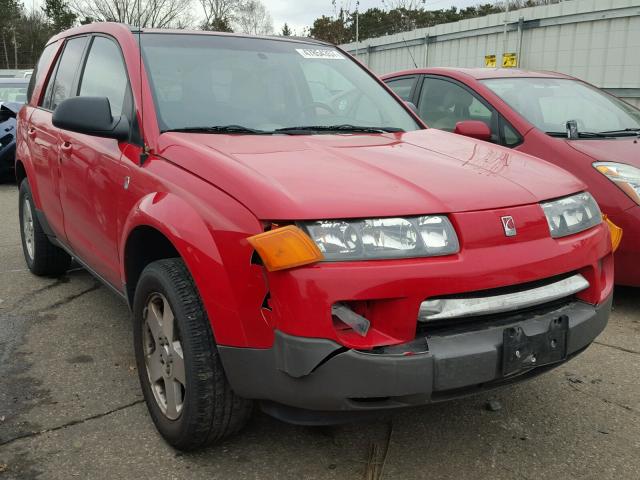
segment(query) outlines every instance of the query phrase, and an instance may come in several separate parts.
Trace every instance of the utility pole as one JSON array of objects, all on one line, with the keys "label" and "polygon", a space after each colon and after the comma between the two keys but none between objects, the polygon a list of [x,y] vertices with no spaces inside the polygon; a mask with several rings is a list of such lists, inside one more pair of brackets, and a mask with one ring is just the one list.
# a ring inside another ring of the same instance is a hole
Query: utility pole
[{"label": "utility pole", "polygon": [[359,1],[357,1],[356,4],[356,46],[355,55],[357,59],[358,57],[358,53],[359,33]]},{"label": "utility pole", "polygon": [[[507,34],[507,30],[509,10],[509,0],[505,0],[506,7],[505,12],[503,32],[503,53],[502,58],[504,58],[504,56],[507,52],[508,44]],[[502,59],[496,62],[500,68],[502,68]]]}]

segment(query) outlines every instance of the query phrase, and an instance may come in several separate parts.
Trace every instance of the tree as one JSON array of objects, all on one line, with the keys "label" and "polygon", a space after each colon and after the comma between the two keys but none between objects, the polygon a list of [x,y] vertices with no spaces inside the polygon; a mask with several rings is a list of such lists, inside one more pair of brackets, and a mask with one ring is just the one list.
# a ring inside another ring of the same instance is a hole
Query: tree
[{"label": "tree", "polygon": [[290,36],[292,35],[292,31],[286,22],[282,28],[281,33],[282,36]]},{"label": "tree", "polygon": [[2,44],[2,49],[1,54],[5,68],[12,68],[12,64],[11,60],[13,60],[13,68],[17,68],[18,59],[16,33],[16,26],[21,15],[22,7],[17,0],[0,0],[0,41]]},{"label": "tree", "polygon": [[46,16],[50,23],[54,32],[57,33],[70,28],[74,25],[77,18],[77,15],[72,12],[67,3],[63,0],[45,0],[45,4],[42,10]]},{"label": "tree", "polygon": [[71,9],[81,18],[96,21],[112,21],[148,28],[187,28],[192,21],[191,10],[193,0],[76,0]]},{"label": "tree", "polygon": [[269,35],[273,33],[273,25],[271,16],[264,5],[260,0],[245,0],[240,6],[237,11],[235,22],[242,33],[253,35]]},{"label": "tree", "polygon": [[315,20],[309,32],[309,35],[314,38],[336,44],[345,43],[351,41],[352,37],[351,32],[348,27],[345,20],[344,12],[342,12],[335,18],[323,16]]},{"label": "tree", "polygon": [[241,0],[199,0],[204,12],[205,19],[201,25],[201,29],[214,31],[233,32],[232,25],[238,9],[241,5]]}]

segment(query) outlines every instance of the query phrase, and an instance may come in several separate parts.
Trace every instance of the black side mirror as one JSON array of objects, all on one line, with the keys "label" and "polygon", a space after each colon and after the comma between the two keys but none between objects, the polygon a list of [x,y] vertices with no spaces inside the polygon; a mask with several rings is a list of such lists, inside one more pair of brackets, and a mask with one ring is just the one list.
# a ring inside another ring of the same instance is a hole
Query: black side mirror
[{"label": "black side mirror", "polygon": [[115,139],[120,141],[128,139],[130,130],[129,122],[125,115],[113,118],[108,98],[104,97],[71,97],[61,102],[53,113],[52,122],[57,128],[90,135]]}]

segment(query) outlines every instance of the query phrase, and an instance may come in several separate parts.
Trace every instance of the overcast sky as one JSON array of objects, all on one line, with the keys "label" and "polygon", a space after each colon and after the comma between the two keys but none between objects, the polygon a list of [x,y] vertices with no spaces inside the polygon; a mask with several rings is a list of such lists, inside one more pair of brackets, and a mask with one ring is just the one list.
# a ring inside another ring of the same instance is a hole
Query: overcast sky
[{"label": "overcast sky", "polygon": [[[279,32],[286,21],[298,34],[302,34],[302,29],[311,25],[315,19],[323,15],[331,16],[334,12],[331,0],[262,0],[272,15],[276,32]],[[454,6],[461,8],[482,3],[489,3],[491,0],[427,0],[425,5],[427,9],[438,9],[447,8]],[[363,11],[373,7],[383,7],[383,0],[360,0],[360,10]],[[356,0],[336,0],[338,5],[342,3],[345,7],[355,10]]]}]

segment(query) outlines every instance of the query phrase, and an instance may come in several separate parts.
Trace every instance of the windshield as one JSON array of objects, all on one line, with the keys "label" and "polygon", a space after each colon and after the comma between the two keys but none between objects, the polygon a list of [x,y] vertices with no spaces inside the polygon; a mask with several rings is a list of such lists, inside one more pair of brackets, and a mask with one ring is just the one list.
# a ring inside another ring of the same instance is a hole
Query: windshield
[{"label": "windshield", "polygon": [[13,102],[22,103],[26,102],[27,83],[14,83],[2,83],[0,86],[0,102]]},{"label": "windshield", "polygon": [[[410,131],[420,128],[399,102],[363,69],[333,47],[288,41],[208,35],[147,33],[142,36],[141,41],[145,67],[150,78],[161,130],[233,126],[233,133],[253,133],[237,127],[270,132],[280,129],[317,126],[322,127],[338,126],[347,133],[352,126],[381,129]],[[220,130],[211,132],[226,133]]]},{"label": "windshield", "polygon": [[547,78],[501,78],[483,80],[484,84],[488,87],[531,123],[544,132],[565,132],[567,120],[576,120],[579,132],[589,132],[598,133],[631,130],[640,128],[640,111],[628,104],[595,88],[576,80]]}]

